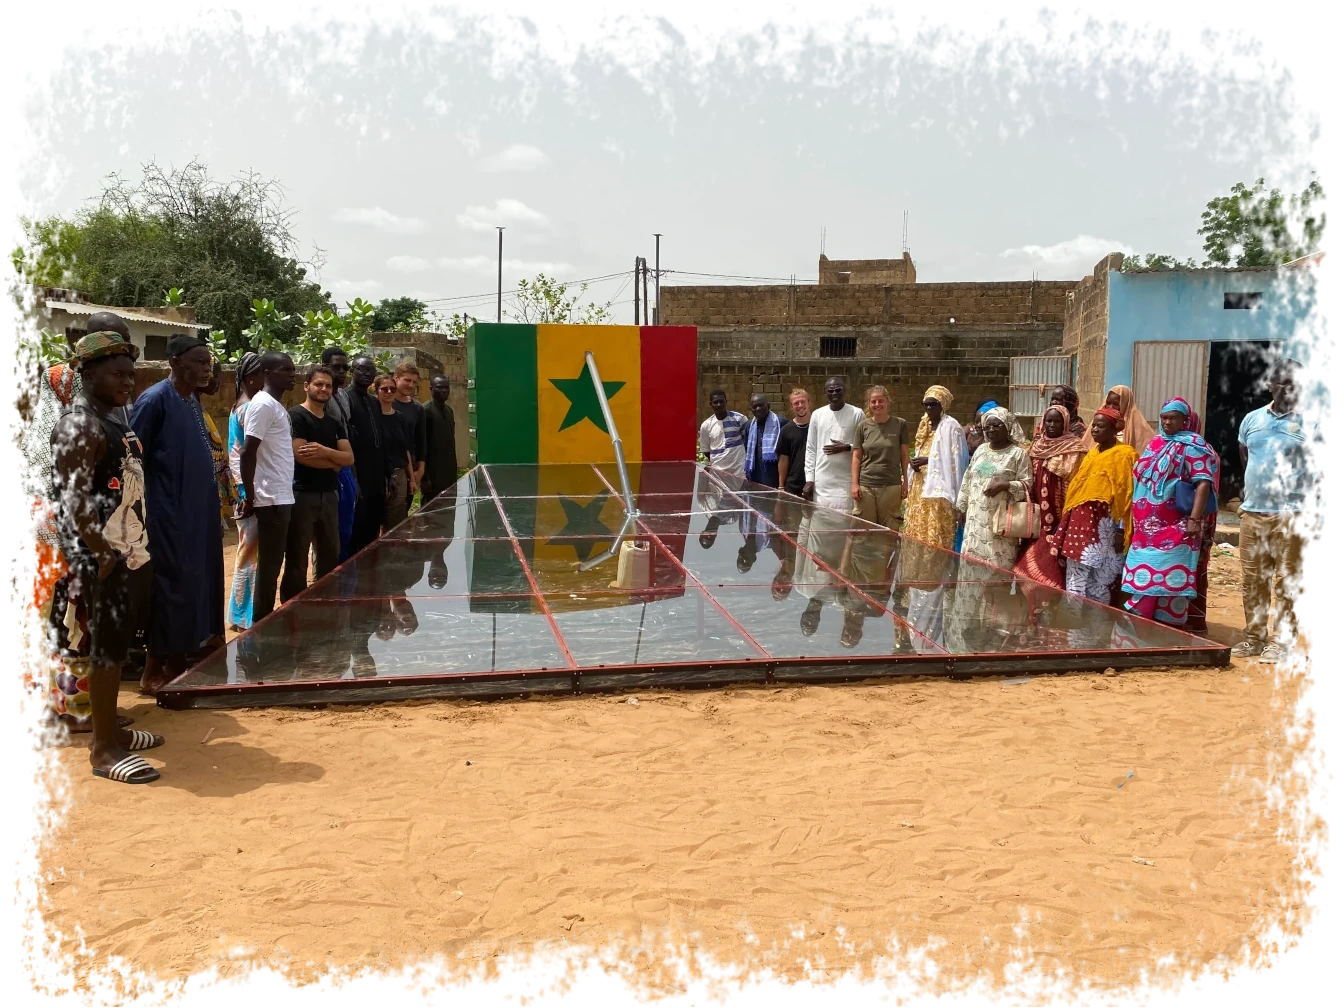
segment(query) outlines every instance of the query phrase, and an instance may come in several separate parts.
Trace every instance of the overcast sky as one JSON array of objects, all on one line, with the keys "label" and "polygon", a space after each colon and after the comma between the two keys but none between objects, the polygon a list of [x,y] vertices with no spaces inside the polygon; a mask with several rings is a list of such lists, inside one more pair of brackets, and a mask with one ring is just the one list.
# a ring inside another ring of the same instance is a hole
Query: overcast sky
[{"label": "overcast sky", "polygon": [[[284,183],[304,255],[315,245],[324,250],[320,281],[340,302],[409,294],[484,317],[492,316],[497,225],[505,225],[505,287],[541,270],[565,281],[628,271],[636,254],[654,258],[652,232],[662,231],[666,283],[723,282],[686,274],[715,273],[814,280],[822,228],[833,259],[900,256],[903,212],[909,211],[909,245],[922,281],[1077,278],[1110,250],[1200,255],[1199,214],[1206,200],[1258,175],[1297,189],[1306,181],[1305,144],[1312,126],[1288,73],[1229,36],[1182,48],[1139,28],[1036,17],[997,32],[906,25],[876,13],[827,32],[796,25],[692,30],[675,16],[624,18],[604,33],[554,46],[555,33],[532,18],[439,12],[367,24],[311,22],[263,36],[247,15],[216,14],[159,40],[62,57],[49,80],[33,80],[27,115],[51,160],[32,165],[27,186],[37,211],[71,213],[112,170],[137,178],[142,161],[179,165],[198,157],[220,178],[250,168]],[[631,289],[618,277],[592,287],[627,319]]]}]

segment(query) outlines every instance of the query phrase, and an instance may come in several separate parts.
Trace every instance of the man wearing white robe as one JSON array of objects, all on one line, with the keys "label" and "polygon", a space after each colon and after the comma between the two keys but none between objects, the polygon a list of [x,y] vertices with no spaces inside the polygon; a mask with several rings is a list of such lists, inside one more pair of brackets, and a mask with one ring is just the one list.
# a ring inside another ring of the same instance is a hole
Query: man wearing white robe
[{"label": "man wearing white robe", "polygon": [[852,511],[854,503],[851,491],[851,453],[858,426],[864,415],[862,410],[845,402],[845,388],[842,378],[832,376],[824,386],[828,406],[813,412],[807,435],[804,497],[830,509],[848,512]]}]

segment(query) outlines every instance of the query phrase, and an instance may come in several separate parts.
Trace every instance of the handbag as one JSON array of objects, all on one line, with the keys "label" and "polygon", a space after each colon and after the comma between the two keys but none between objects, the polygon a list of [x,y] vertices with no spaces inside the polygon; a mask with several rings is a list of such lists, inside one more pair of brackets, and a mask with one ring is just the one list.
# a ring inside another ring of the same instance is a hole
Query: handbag
[{"label": "handbag", "polygon": [[1195,499],[1195,484],[1191,481],[1182,480],[1177,482],[1175,489],[1174,505],[1178,511],[1187,516],[1192,513]]},{"label": "handbag", "polygon": [[1021,502],[1008,502],[1004,494],[997,498],[998,503],[991,521],[991,529],[995,534],[1009,538],[1032,539],[1039,537],[1041,529],[1040,506],[1030,500]]}]

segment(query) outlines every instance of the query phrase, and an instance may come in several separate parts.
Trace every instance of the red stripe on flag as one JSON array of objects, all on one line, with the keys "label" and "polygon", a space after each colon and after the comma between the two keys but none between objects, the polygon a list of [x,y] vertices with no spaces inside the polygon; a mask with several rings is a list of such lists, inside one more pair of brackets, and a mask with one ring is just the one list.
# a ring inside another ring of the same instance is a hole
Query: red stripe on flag
[{"label": "red stripe on flag", "polygon": [[641,327],[641,408],[642,460],[647,461],[679,461],[696,459],[697,417],[697,328],[688,326]]}]

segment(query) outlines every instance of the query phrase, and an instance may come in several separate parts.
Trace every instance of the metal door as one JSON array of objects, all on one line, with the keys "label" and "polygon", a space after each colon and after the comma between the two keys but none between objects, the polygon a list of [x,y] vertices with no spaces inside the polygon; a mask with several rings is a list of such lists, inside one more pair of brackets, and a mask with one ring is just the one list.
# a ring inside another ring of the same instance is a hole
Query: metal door
[{"label": "metal door", "polygon": [[1015,357],[1010,359],[1010,398],[1009,409],[1018,416],[1042,416],[1049,403],[1050,392],[1057,385],[1073,385],[1074,356],[1038,356],[1034,357]]},{"label": "metal door", "polygon": [[1205,413],[1208,376],[1209,345],[1207,341],[1144,341],[1134,343],[1133,360],[1133,387],[1138,408],[1155,428],[1162,404],[1177,396],[1184,398],[1202,417]]}]

